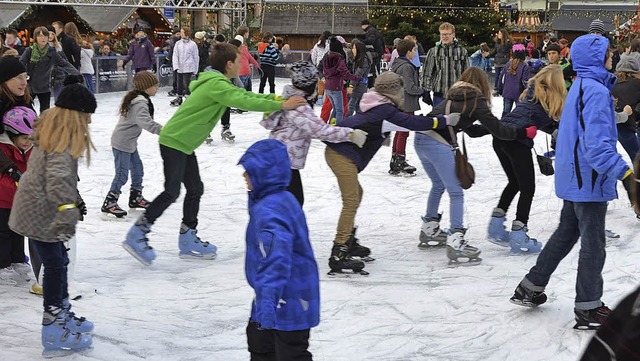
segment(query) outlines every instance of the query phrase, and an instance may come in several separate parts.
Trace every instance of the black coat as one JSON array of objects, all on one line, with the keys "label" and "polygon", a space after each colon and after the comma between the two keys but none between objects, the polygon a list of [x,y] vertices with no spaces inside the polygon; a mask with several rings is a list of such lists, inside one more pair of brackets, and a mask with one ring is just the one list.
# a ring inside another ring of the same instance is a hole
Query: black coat
[{"label": "black coat", "polygon": [[62,48],[67,60],[77,69],[80,70],[81,49],[75,40],[71,37],[64,33],[62,33],[57,37],[62,46]]},{"label": "black coat", "polygon": [[616,99],[616,112],[621,112],[626,105],[630,105],[634,111],[629,117],[626,123],[618,124],[618,127],[626,126],[633,131],[636,131],[638,124],[638,112],[640,109],[636,110],[636,109],[640,104],[640,79],[631,78],[625,81],[616,83],[611,92],[612,96]]}]

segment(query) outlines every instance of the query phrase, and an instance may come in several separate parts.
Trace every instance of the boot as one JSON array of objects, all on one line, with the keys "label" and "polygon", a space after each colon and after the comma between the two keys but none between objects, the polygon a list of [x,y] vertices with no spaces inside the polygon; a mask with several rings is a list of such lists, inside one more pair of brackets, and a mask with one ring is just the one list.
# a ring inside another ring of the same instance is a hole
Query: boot
[{"label": "boot", "polygon": [[130,208],[139,208],[146,209],[150,203],[149,201],[145,199],[142,195],[142,190],[134,189],[132,188],[130,191],[129,203],[128,204]]},{"label": "boot", "polygon": [[101,210],[105,215],[112,215],[118,218],[122,218],[126,216],[127,212],[120,208],[117,202],[120,195],[114,192],[109,192],[104,201]]},{"label": "boot", "polygon": [[190,228],[184,224],[181,223],[179,239],[179,254],[180,258],[187,259],[191,258],[211,260],[215,259],[217,255],[217,247],[209,242],[203,242],[197,235],[197,230]]},{"label": "boot", "polygon": [[125,241],[123,241],[122,245],[132,256],[145,265],[149,266],[156,257],[155,252],[152,247],[148,245],[148,239],[146,235],[150,232],[151,225],[144,216],[141,216],[133,227],[128,232]]},{"label": "boot", "polygon": [[397,160],[400,162],[400,166],[401,172],[406,173],[404,174],[412,175],[416,172],[416,168],[406,162],[406,156],[404,155],[400,155],[396,156],[400,159]]},{"label": "boot", "polygon": [[362,261],[367,262],[373,261],[374,259],[370,257],[371,251],[368,247],[363,246],[359,244],[358,240],[355,236],[356,230],[357,232],[357,227],[354,227],[352,233],[346,243],[348,248],[348,252],[351,256],[360,258]]},{"label": "boot", "polygon": [[547,297],[542,287],[540,291],[532,291],[525,287],[520,283],[514,291],[514,295],[511,297],[510,302],[519,305],[527,307],[536,307],[543,304],[547,301]]},{"label": "boot", "polygon": [[363,271],[365,265],[362,261],[353,259],[349,253],[348,246],[345,244],[336,244],[334,243],[329,260],[329,266],[331,270],[328,275],[332,275],[344,273],[343,270],[350,270],[354,273],[366,275],[369,274],[365,271]]},{"label": "boot", "polygon": [[392,155],[392,157],[390,161],[390,167],[389,174],[394,175],[398,175],[401,173],[402,169],[402,165],[398,155]]},{"label": "boot", "polygon": [[593,309],[587,310],[582,310],[574,309],[576,324],[573,329],[584,330],[595,330],[599,329],[606,320],[610,314],[612,312],[610,308],[603,304],[602,306]]},{"label": "boot", "polygon": [[78,333],[89,333],[94,330],[94,325],[91,321],[87,321],[85,317],[76,317],[74,312],[70,311],[71,305],[68,297],[63,300],[62,304],[63,312],[66,312],[65,318],[66,322],[66,326],[71,332]]},{"label": "boot", "polygon": [[74,333],[66,327],[66,313],[63,309],[55,307],[48,310],[43,313],[41,339],[43,347],[43,356],[48,358],[68,355],[91,349],[92,340],[91,336],[79,333]]},{"label": "boot", "polygon": [[511,255],[516,255],[537,254],[541,252],[542,247],[542,243],[536,240],[529,237],[527,233],[528,229],[526,225],[520,221],[514,220],[512,226],[511,233],[509,234],[509,238],[511,249]]},{"label": "boot", "polygon": [[506,216],[505,211],[499,208],[494,208],[489,225],[487,239],[488,241],[503,247],[510,247],[509,234],[504,225],[506,220]]},{"label": "boot", "polygon": [[447,232],[440,229],[439,224],[441,217],[439,213],[437,218],[423,218],[423,222],[421,228],[418,247],[421,248],[426,248],[442,246],[446,245],[447,236]]},{"label": "boot", "polygon": [[230,130],[230,126],[228,125],[224,125],[222,130],[221,132],[221,136],[222,140],[229,142],[229,143],[233,143],[235,139],[235,135],[232,134]]},{"label": "boot", "polygon": [[452,230],[451,229],[447,239],[447,255],[450,265],[457,264],[478,264],[482,259],[478,257],[481,251],[475,247],[469,245],[464,236],[467,229],[457,228]]}]

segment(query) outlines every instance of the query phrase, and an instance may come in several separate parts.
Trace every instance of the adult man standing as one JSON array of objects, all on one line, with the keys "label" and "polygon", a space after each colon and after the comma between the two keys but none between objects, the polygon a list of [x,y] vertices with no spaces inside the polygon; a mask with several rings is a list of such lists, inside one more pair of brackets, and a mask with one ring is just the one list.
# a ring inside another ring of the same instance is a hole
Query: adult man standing
[{"label": "adult man standing", "polygon": [[123,65],[132,60],[133,64],[132,68],[134,69],[135,73],[151,69],[155,61],[153,45],[146,35],[145,31],[138,31],[135,37],[135,41],[129,46],[128,55]]},{"label": "adult man standing", "polygon": [[[365,45],[373,47],[375,54],[373,58],[373,63],[375,70],[373,73],[373,80],[380,74],[380,65],[381,57],[383,56],[385,47],[383,37],[379,30],[374,27],[370,25],[370,21],[366,19],[361,22],[361,26],[365,33],[365,37],[364,41]],[[374,86],[373,81],[368,82],[369,89]]]},{"label": "adult man standing", "polygon": [[[429,105],[435,106],[443,101],[445,92],[458,80],[460,76],[466,69],[470,67],[470,61],[466,49],[459,45],[455,37],[455,27],[451,23],[445,22],[439,26],[440,41],[432,48],[428,51],[425,62],[420,74],[422,88],[427,90],[423,96],[423,101]],[[432,101],[430,94],[431,90],[434,92]]]},{"label": "adult man standing", "polygon": [[76,69],[80,69],[80,50],[79,46],[73,38],[64,32],[64,23],[60,21],[54,21],[52,24],[59,42],[67,59]]}]

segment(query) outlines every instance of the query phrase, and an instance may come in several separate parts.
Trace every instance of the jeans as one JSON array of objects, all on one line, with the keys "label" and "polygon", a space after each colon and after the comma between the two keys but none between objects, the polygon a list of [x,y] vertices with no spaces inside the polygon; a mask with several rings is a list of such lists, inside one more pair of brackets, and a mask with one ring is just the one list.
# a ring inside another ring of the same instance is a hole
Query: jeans
[{"label": "jeans", "polygon": [[337,152],[329,147],[326,147],[325,154],[325,158],[327,162],[337,179],[342,199],[342,207],[334,240],[334,244],[345,244],[350,237],[354,226],[356,213],[362,199],[363,191],[358,179],[358,170],[356,164],[348,158]]},{"label": "jeans", "polygon": [[33,242],[39,256],[40,256],[44,270],[43,280],[41,280],[43,288],[44,309],[47,310],[50,306],[62,308],[62,300],[68,297],[67,268],[69,261],[66,248],[63,242],[45,242],[34,240]]},{"label": "jeans", "polygon": [[360,111],[360,107],[359,104],[362,98],[363,93],[357,93],[353,92],[350,97],[348,103],[347,111],[346,116],[350,116]]},{"label": "jeans", "polygon": [[310,330],[286,331],[281,331],[273,329],[261,329],[258,323],[250,320],[246,329],[248,347],[251,361],[312,361],[312,354],[308,351]]},{"label": "jeans", "polygon": [[517,220],[527,225],[529,217],[531,206],[535,192],[535,175],[532,155],[529,147],[517,141],[505,141],[494,138],[493,143],[494,150],[508,179],[508,183],[503,191],[498,204],[498,207],[506,212],[518,192],[520,195],[517,206],[516,220]]},{"label": "jeans", "polygon": [[122,186],[128,181],[128,176],[130,170],[131,172],[131,189],[142,190],[142,182],[144,174],[143,165],[137,150],[132,153],[125,152],[112,148],[114,156],[115,175],[109,191],[120,195]]},{"label": "jeans", "polygon": [[515,100],[507,99],[508,98],[503,98],[503,109],[502,116],[503,118],[506,114],[510,113],[513,108],[513,107],[516,102]]},{"label": "jeans", "polygon": [[[332,116],[333,106],[332,102],[329,98],[327,93],[325,91],[321,110],[320,117],[325,123],[329,121]],[[347,91],[343,87],[342,94],[342,98],[343,110],[348,108]]]},{"label": "jeans", "polygon": [[270,93],[275,95],[275,66],[263,64],[262,66],[261,64],[262,74],[259,87],[259,93],[262,94],[264,93],[264,89],[266,85],[267,79],[269,83]]},{"label": "jeans", "polygon": [[538,257],[536,263],[522,281],[524,287],[534,291],[543,291],[553,273],[563,258],[568,254],[579,239],[581,240],[577,273],[575,308],[581,310],[589,310],[602,306],[601,297],[603,293],[603,285],[602,270],[606,259],[605,218],[607,207],[607,202],[574,202],[565,200],[560,216],[560,223]]},{"label": "jeans", "polygon": [[85,84],[89,91],[91,91],[92,94],[95,94],[95,86],[93,78],[93,74],[83,74],[84,80],[85,80]]},{"label": "jeans", "polygon": [[629,128],[625,125],[617,126],[618,132],[618,140],[625,150],[629,156],[632,162],[634,160],[636,155],[640,150],[640,143],[636,134],[636,133]]},{"label": "jeans", "polygon": [[429,194],[425,216],[422,219],[437,218],[440,201],[445,190],[449,193],[450,201],[450,229],[463,228],[464,198],[464,193],[456,174],[455,169],[455,153],[453,147],[447,144],[443,144],[431,136],[420,133],[416,133],[414,142],[416,152],[427,174],[431,180],[432,186]]},{"label": "jeans", "polygon": [[496,90],[500,88],[500,80],[501,74],[503,70],[503,66],[499,67],[498,66],[494,66],[495,68],[495,77],[496,75],[494,86],[494,90]]},{"label": "jeans", "polygon": [[328,97],[333,107],[330,118],[336,118],[336,125],[338,125],[342,122],[344,114],[343,94],[341,90],[331,90],[325,89],[325,93]]},{"label": "jeans", "polygon": [[179,96],[188,95],[190,94],[189,87],[190,81],[191,83],[192,73],[178,73],[178,80],[177,85],[178,87],[177,92]]},{"label": "jeans", "polygon": [[149,223],[153,224],[158,217],[178,198],[180,193],[181,183],[185,185],[186,191],[183,206],[183,216],[182,223],[192,229],[196,229],[198,222],[197,216],[198,216],[200,200],[204,190],[204,186],[201,180],[198,163],[195,153],[188,155],[175,149],[160,145],[160,153],[163,160],[163,165],[165,178],[164,191],[156,197],[146,210],[145,216]]},{"label": "jeans", "polygon": [[250,92],[252,91],[252,85],[251,76],[250,74],[248,75],[239,76],[240,81],[243,83],[244,87],[244,89]]}]

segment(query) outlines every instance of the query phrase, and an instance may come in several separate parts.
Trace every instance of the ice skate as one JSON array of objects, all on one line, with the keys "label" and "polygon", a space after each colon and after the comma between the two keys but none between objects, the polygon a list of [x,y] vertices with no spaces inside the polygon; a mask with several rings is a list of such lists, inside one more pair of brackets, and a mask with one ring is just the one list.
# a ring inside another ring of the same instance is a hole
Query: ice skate
[{"label": "ice skate", "polygon": [[516,220],[517,221],[513,221],[512,229],[509,235],[509,239],[511,248],[511,255],[517,255],[540,254],[542,247],[542,243],[534,239],[529,237],[527,233],[528,229],[526,225],[521,222]]},{"label": "ice skate", "polygon": [[505,211],[499,208],[494,208],[489,225],[488,230],[487,240],[490,242],[503,247],[510,247],[509,234],[504,224],[506,220],[506,216]]},{"label": "ice skate", "polygon": [[170,105],[176,107],[180,106],[182,104],[183,100],[181,96],[178,96],[170,102]]},{"label": "ice skate", "polygon": [[120,208],[117,202],[120,195],[110,191],[104,201],[101,211],[102,212],[101,217],[104,220],[108,220],[123,219],[127,214],[127,212]]},{"label": "ice skate", "polygon": [[611,311],[605,304],[597,308],[589,310],[582,310],[574,309],[576,323],[573,328],[579,330],[595,330],[599,329],[604,322],[605,322]]},{"label": "ice skate", "polygon": [[146,209],[149,205],[151,203],[142,196],[142,190],[132,189],[130,191],[130,195],[128,204],[131,209]]},{"label": "ice skate", "polygon": [[74,312],[70,311],[71,305],[68,298],[65,298],[62,303],[63,312],[65,312],[66,327],[72,332],[77,333],[88,333],[92,332],[94,328],[94,324],[90,321],[89,321],[84,317],[76,317]]},{"label": "ice skate", "polygon": [[415,176],[416,168],[408,163],[407,164],[406,157],[403,155],[399,156],[401,163],[401,171],[404,176]]},{"label": "ice skate", "polygon": [[[330,270],[328,273],[329,276],[338,276],[355,274],[364,275],[368,275],[369,273],[363,270],[365,266],[364,262],[352,258],[348,252],[348,247],[345,243],[344,245],[334,244],[329,261]],[[344,272],[344,270],[350,270],[351,272]]]},{"label": "ice skate", "polygon": [[207,145],[211,145],[213,141],[212,136],[211,138],[211,134],[209,134],[205,140],[205,142]]},{"label": "ice skate", "polygon": [[143,216],[136,223],[128,232],[125,240],[122,244],[123,248],[129,252],[132,256],[145,265],[150,265],[155,258],[155,252],[152,247],[148,245],[148,240],[146,236],[150,231],[151,224],[149,224]]},{"label": "ice skate", "polygon": [[230,113],[237,114],[242,114],[246,112],[247,112],[247,111],[240,109],[234,108],[230,108]]},{"label": "ice skate", "polygon": [[437,218],[423,218],[423,222],[421,228],[418,247],[422,249],[445,246],[447,238],[447,234],[446,230],[440,229],[439,224],[441,218],[441,214],[438,214]]},{"label": "ice skate", "polygon": [[416,168],[408,164],[404,155],[393,155],[390,163],[390,167],[389,174],[396,176],[415,176]]},{"label": "ice skate", "polygon": [[45,311],[43,317],[41,336],[42,345],[44,349],[42,354],[45,358],[60,357],[90,350],[92,343],[92,336],[79,333],[75,333],[66,327],[67,322],[65,318],[67,312],[57,307],[55,310]]},{"label": "ice skate", "polygon": [[203,242],[197,235],[197,229],[192,229],[183,224],[180,226],[179,245],[179,257],[185,259],[199,259],[212,260],[217,257],[217,247],[209,242]]},{"label": "ice skate", "polygon": [[447,238],[447,256],[449,259],[449,266],[466,265],[473,265],[478,264],[483,260],[477,256],[482,252],[475,247],[468,245],[468,242],[464,238],[466,229],[457,228],[459,229],[451,230]]},{"label": "ice skate", "polygon": [[229,143],[234,143],[235,139],[235,135],[232,134],[228,125],[224,125],[222,130],[221,133],[221,139]]},{"label": "ice skate", "polygon": [[515,290],[514,295],[510,298],[510,302],[517,305],[528,307],[536,307],[543,304],[547,301],[547,297],[544,291],[532,291],[526,288],[520,283]]},{"label": "ice skate", "polygon": [[177,91],[172,89],[172,90],[168,92],[168,96],[171,96],[172,97],[177,95]]},{"label": "ice skate", "polygon": [[368,247],[363,246],[359,244],[358,240],[355,236],[357,230],[357,226],[353,230],[351,235],[346,244],[348,248],[348,253],[353,257],[358,257],[361,261],[366,262],[371,262],[375,260],[375,258],[370,257],[371,251]]}]

